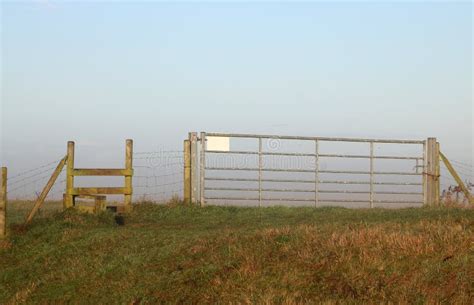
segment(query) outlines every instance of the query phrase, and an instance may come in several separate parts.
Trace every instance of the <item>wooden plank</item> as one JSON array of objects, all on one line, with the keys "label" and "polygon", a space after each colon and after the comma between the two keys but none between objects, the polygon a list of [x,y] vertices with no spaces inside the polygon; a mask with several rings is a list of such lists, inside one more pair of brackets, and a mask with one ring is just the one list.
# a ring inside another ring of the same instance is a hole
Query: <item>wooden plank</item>
[{"label": "wooden plank", "polygon": [[87,213],[92,214],[96,212],[96,207],[94,206],[90,206],[76,205],[75,208],[76,209],[81,212],[83,213]]},{"label": "wooden plank", "polygon": [[79,202],[75,202],[75,208],[77,208],[80,210],[85,210],[82,208],[86,207],[87,210],[88,208],[88,212],[91,212],[98,213],[105,210],[106,202],[106,196],[104,195],[75,195],[75,199],[90,199],[94,200],[94,206],[85,206],[82,204],[77,203]]},{"label": "wooden plank", "polygon": [[460,177],[457,173],[454,168],[444,154],[440,152],[439,154],[442,160],[450,173],[458,184],[461,189],[468,200],[469,204],[474,204],[474,200],[469,191]]},{"label": "wooden plank", "polygon": [[41,206],[43,204],[46,197],[57,179],[61,172],[69,156],[65,156],[59,163],[56,168],[40,195],[36,201],[32,209],[28,215],[25,222],[26,224],[30,222]]},{"label": "wooden plank", "polygon": [[73,188],[72,193],[74,195],[95,195],[99,194],[114,195],[112,194],[119,195],[130,195],[132,194],[132,190],[128,188],[122,187],[81,187],[77,188]]},{"label": "wooden plank", "polygon": [[1,176],[0,197],[0,238],[4,238],[6,235],[6,216],[7,194],[7,168],[2,166],[1,171]]},{"label": "wooden plank", "polygon": [[106,196],[104,195],[76,195],[75,198],[83,199],[98,200],[106,200]]},{"label": "wooden plank", "polygon": [[[126,143],[126,149],[125,164],[125,168],[129,170],[133,170],[133,140],[127,138]],[[125,205],[130,208],[132,203],[132,175],[128,176],[125,176],[125,188],[129,190],[129,192],[125,193],[124,200]]]},{"label": "wooden plank", "polygon": [[133,174],[133,169],[74,169],[73,172],[73,176],[132,176]]}]

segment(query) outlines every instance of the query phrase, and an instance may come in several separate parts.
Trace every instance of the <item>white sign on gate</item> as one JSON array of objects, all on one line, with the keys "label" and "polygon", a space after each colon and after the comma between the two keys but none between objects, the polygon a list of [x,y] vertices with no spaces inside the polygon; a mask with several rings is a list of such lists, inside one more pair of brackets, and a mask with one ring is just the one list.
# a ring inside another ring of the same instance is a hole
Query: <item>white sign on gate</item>
[{"label": "white sign on gate", "polygon": [[206,146],[206,150],[215,151],[229,151],[230,149],[230,138],[228,137],[214,137],[210,136],[212,137],[206,137],[207,141]]}]

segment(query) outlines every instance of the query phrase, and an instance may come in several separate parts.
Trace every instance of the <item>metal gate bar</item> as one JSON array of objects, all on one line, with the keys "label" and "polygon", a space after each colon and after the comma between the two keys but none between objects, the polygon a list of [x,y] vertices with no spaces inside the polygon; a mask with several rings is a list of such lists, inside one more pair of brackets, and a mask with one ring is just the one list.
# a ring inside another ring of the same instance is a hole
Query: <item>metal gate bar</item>
[{"label": "metal gate bar", "polygon": [[252,155],[275,156],[284,156],[307,157],[323,157],[346,158],[356,158],[371,159],[369,158],[378,159],[388,159],[409,160],[423,160],[423,157],[417,157],[411,156],[413,157],[393,156],[377,156],[355,155],[329,154],[316,154],[286,153],[262,152],[259,154],[258,152],[240,151],[218,151],[212,150],[210,151],[206,151],[206,153],[217,154],[235,154]]},{"label": "metal gate bar", "polygon": [[[264,169],[254,168],[249,168],[227,167],[205,167],[205,169],[210,170],[234,171],[257,171],[280,172],[291,172],[298,173],[296,172],[305,173],[313,173],[315,170],[293,169],[284,169],[268,168]],[[351,174],[364,174],[371,175],[369,174],[382,175],[412,175],[421,176],[423,173],[409,172],[382,172],[360,171],[348,171],[326,170],[322,170],[318,173],[328,173]]]},{"label": "metal gate bar", "polygon": [[[262,182],[281,182],[290,183],[294,182],[303,183],[309,183],[330,184],[359,184],[366,185],[370,184],[370,181],[349,181],[335,180],[331,181],[319,180],[318,181],[314,180],[293,180],[271,179],[261,179]],[[210,177],[206,177],[205,180],[208,181],[228,181],[251,182],[258,182],[260,179],[240,178],[226,178]],[[402,182],[373,182],[374,185],[392,185],[409,186],[407,185],[414,186],[422,186],[422,183]]]},{"label": "metal gate bar", "polygon": [[363,142],[367,143],[374,142],[372,143],[399,144],[424,144],[425,140],[406,140],[384,139],[376,139],[354,138],[342,138],[320,137],[292,136],[265,135],[247,134],[237,134],[215,133],[205,133],[204,132],[205,136],[214,137],[220,137],[243,138],[256,138],[269,139],[292,140],[314,140],[334,142]]}]

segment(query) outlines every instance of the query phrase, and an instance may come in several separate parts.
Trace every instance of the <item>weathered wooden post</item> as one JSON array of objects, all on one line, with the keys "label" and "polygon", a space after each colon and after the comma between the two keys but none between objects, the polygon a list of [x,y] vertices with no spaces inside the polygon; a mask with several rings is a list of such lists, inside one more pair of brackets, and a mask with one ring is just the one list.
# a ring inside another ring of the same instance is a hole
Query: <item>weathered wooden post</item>
[{"label": "weathered wooden post", "polygon": [[205,156],[206,148],[206,134],[205,132],[201,132],[200,137],[201,144],[200,153],[200,183],[199,185],[200,191],[199,190],[200,196],[200,206],[203,207],[205,206],[205,175],[206,159],[205,161],[206,155]]},{"label": "weathered wooden post", "polygon": [[4,238],[6,235],[6,212],[7,206],[6,208],[7,202],[7,168],[2,166],[1,171],[1,176],[0,197],[0,238]]},{"label": "weathered wooden post", "polygon": [[434,205],[439,206],[440,204],[440,146],[439,142],[436,142],[435,146],[435,150],[434,154],[435,154],[434,158],[435,164],[435,183],[434,181],[435,192],[434,190],[435,196]]},{"label": "weathered wooden post", "polygon": [[425,175],[426,187],[425,205],[429,205],[431,206],[435,205],[439,205],[439,167],[439,143],[437,143],[436,138],[428,138],[426,146],[426,163],[424,175]]},{"label": "weathered wooden post", "polygon": [[184,140],[184,180],[183,178],[184,184],[184,193],[183,195],[184,203],[188,204],[191,203],[191,170],[190,141],[188,140]]},{"label": "weathered wooden post", "polygon": [[422,174],[422,183],[423,201],[423,205],[426,206],[428,205],[427,185],[427,174],[426,176],[427,168],[427,140],[423,141],[423,155]]},{"label": "weathered wooden post", "polygon": [[198,136],[196,132],[189,132],[190,149],[190,153],[191,175],[191,203],[195,205],[198,201],[198,186],[199,182],[198,175],[199,171],[198,146]]},{"label": "weathered wooden post", "polygon": [[66,194],[64,197],[63,205],[64,209],[71,208],[74,204],[74,193],[73,195],[74,187],[74,163],[75,143],[72,141],[68,141],[67,146],[67,156],[66,179]]},{"label": "weathered wooden post", "polygon": [[127,138],[126,143],[126,148],[125,169],[129,172],[125,177],[125,192],[124,199],[125,207],[126,211],[130,211],[132,202],[132,186],[133,164],[133,140]]}]

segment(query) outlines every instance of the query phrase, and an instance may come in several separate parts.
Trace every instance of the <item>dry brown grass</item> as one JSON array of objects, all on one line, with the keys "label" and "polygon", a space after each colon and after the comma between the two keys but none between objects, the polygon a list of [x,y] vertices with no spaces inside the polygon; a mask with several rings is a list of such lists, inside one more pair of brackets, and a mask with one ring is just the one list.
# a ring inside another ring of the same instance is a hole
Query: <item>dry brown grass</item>
[{"label": "dry brown grass", "polygon": [[473,261],[474,241],[472,221],[465,220],[455,223],[448,223],[441,221],[422,221],[412,224],[381,224],[373,226],[352,225],[332,233],[316,225],[300,225],[295,227],[269,228],[258,231],[251,235],[237,237],[231,232],[223,232],[222,236],[214,240],[200,240],[184,255],[191,258],[181,267],[186,268],[205,263],[196,258],[202,258],[209,262],[231,260],[233,264],[225,267],[210,281],[214,296],[209,302],[219,300],[231,303],[238,296],[238,303],[253,304],[256,300],[263,304],[308,304],[323,302],[334,304],[338,301],[368,303],[393,302],[397,304],[408,304],[417,299],[430,304],[437,304],[446,299],[452,304],[472,304],[474,293],[473,285],[474,273]]}]

